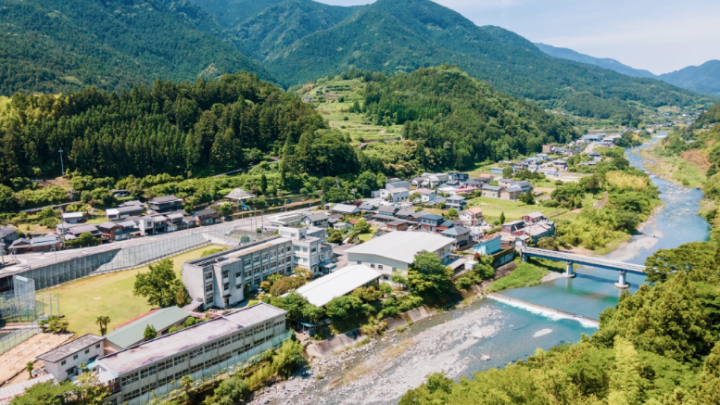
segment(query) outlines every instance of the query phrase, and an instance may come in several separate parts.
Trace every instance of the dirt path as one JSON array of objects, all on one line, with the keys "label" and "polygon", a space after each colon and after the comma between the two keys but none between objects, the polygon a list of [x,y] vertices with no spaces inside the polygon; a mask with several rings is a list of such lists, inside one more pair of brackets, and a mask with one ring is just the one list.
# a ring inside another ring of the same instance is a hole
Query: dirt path
[{"label": "dirt path", "polygon": [[72,338],[74,334],[59,334],[61,335],[40,333],[34,336],[8,351],[0,355],[0,364],[3,364],[0,368],[0,385],[11,379],[18,373],[25,369],[27,362],[34,361],[38,356],[59,346]]}]

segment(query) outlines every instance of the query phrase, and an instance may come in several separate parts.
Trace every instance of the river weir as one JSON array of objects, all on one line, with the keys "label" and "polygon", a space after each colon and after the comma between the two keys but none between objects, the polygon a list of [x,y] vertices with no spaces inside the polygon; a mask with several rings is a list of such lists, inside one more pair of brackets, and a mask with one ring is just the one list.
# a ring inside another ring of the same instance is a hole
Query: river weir
[{"label": "river weir", "polygon": [[[404,393],[424,382],[426,375],[441,372],[456,380],[464,377],[471,378],[476,372],[506,365],[531,355],[539,348],[546,350],[560,344],[578,342],[583,334],[592,335],[597,329],[597,318],[602,311],[617,304],[621,291],[615,288],[618,272],[580,266],[575,279],[558,278],[536,286],[505,291],[453,311],[437,313],[412,325],[402,333],[392,332],[367,344],[326,358],[306,370],[305,374],[272,386],[256,395],[253,404],[396,404]],[[671,249],[690,242],[709,240],[710,225],[696,214],[703,196],[701,191],[688,189],[651,175],[652,181],[659,189],[664,204],[629,242],[623,244],[605,258],[640,264],[660,249]],[[636,151],[644,146],[627,151],[626,155],[634,167],[644,169],[643,160]],[[645,281],[642,275],[627,274],[631,294]]]}]

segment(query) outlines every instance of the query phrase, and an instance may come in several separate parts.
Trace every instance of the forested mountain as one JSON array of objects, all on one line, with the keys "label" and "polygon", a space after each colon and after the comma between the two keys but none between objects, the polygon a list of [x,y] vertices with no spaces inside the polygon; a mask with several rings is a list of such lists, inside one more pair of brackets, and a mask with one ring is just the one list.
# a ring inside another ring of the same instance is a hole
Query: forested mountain
[{"label": "forested mountain", "polygon": [[716,97],[720,97],[720,60],[711,60],[699,66],[692,66],[673,72],[658,76],[662,80],[680,87],[687,88],[698,92]]},{"label": "forested mountain", "polygon": [[225,28],[230,29],[234,28],[249,18],[256,15],[269,8],[278,4],[282,3],[287,0],[190,0],[204,9],[213,16],[213,18]]},{"label": "forested mountain", "polygon": [[239,48],[246,54],[262,62],[276,59],[298,40],[313,33],[333,27],[360,9],[360,7],[345,7],[331,6],[309,0],[288,0],[281,4],[268,9],[238,25],[232,32],[238,39]]},{"label": "forested mountain", "polygon": [[222,29],[204,12],[186,1],[154,0],[5,0],[0,11],[0,94],[9,95],[17,91],[54,93],[65,92],[89,86],[96,86],[103,89],[128,89],[137,84],[150,83],[157,79],[179,81],[201,78],[215,79],[222,74],[244,70],[257,73],[266,78],[272,78],[261,65],[238,52],[231,44],[224,42]]},{"label": "forested mountain", "polygon": [[[258,53],[277,55],[274,59],[266,61],[266,66],[286,85],[301,84],[329,74],[336,74],[351,68],[389,72],[409,72],[421,67],[434,66],[444,63],[455,64],[472,76],[491,84],[499,90],[517,97],[538,101],[546,108],[564,108],[577,114],[602,118],[635,115],[640,112],[633,104],[655,107],[666,105],[684,105],[698,101],[699,95],[656,80],[632,78],[609,70],[551,57],[540,51],[534,44],[515,34],[497,27],[479,27],[459,14],[428,0],[378,0],[333,27],[310,34],[298,40],[281,52],[274,49]],[[280,20],[280,7],[265,10],[264,21],[272,26],[268,28],[254,27],[256,32],[279,32],[283,27],[275,23]]]},{"label": "forested mountain", "polygon": [[[278,151],[281,143],[290,140],[296,143],[304,133],[319,141],[316,131],[326,127],[321,116],[296,96],[292,96],[248,73],[224,76],[218,81],[197,80],[194,84],[157,81],[151,89],[143,84],[129,91],[111,92],[88,89],[60,96],[15,94],[7,111],[0,115],[0,183],[12,184],[12,178],[25,177],[57,176],[60,172],[59,159],[52,158],[61,147],[65,152],[65,168],[98,177],[146,176],[165,173],[173,175],[195,173],[205,168],[220,172],[244,167],[261,159],[264,153]],[[341,136],[338,147],[346,147]],[[354,158],[353,150],[347,147]]]},{"label": "forested mountain", "polygon": [[378,124],[403,124],[403,138],[412,143],[405,146],[406,150],[412,149],[412,153],[391,163],[404,168],[409,163],[411,167],[430,169],[452,168],[462,170],[472,169],[474,163],[488,159],[495,161],[541,151],[543,143],[566,143],[579,136],[568,121],[560,116],[546,113],[534,103],[518,100],[494,90],[487,85],[469,77],[458,69],[446,65],[435,68],[422,68],[409,74],[399,74],[388,77],[381,75],[366,76],[366,80],[370,80],[365,91],[364,112]]},{"label": "forested mountain", "polygon": [[599,58],[583,54],[567,48],[561,48],[539,43],[534,43],[538,48],[549,55],[558,58],[565,59],[609,69],[629,76],[641,78],[658,78],[655,74],[646,70],[632,68],[614,59],[608,58]]}]

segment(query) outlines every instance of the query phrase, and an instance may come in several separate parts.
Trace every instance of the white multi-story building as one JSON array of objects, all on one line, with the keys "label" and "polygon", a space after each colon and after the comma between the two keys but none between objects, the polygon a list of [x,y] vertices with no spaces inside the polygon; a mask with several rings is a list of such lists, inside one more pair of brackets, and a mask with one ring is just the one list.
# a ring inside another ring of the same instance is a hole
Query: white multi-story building
[{"label": "white multi-story building", "polygon": [[285,311],[264,303],[260,303],[250,307],[246,307],[224,315],[220,317],[103,357],[97,360],[99,381],[110,388],[112,394],[104,403],[136,405],[147,403],[156,395],[162,395],[179,387],[179,383],[184,376],[189,375],[196,381],[210,375],[222,372],[231,365],[239,363],[271,347],[278,347],[286,336]]},{"label": "white multi-story building", "polygon": [[184,263],[182,267],[183,281],[191,298],[198,302],[202,302],[204,308],[217,307],[222,309],[245,300],[245,290],[253,290],[259,287],[261,282],[274,274],[291,275],[295,267],[301,267],[310,270],[316,275],[326,274],[325,267],[329,265],[332,254],[332,246],[326,242],[326,229],[310,227],[280,227],[278,236],[228,251]]}]

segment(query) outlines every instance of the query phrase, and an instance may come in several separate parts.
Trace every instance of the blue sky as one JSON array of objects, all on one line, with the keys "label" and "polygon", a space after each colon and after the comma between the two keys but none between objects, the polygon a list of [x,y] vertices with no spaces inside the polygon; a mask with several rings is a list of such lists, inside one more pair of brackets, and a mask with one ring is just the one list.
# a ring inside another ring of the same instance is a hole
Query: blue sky
[{"label": "blue sky", "polygon": [[[497,25],[515,32],[534,42],[542,42],[550,45],[569,48],[596,57],[610,57],[635,68],[646,69],[656,74],[666,73],[691,65],[698,65],[712,59],[720,59],[720,1],[715,0],[482,0],[433,0],[438,3],[455,10],[479,25]],[[317,0],[326,4],[343,5],[368,4],[373,0]]]}]

